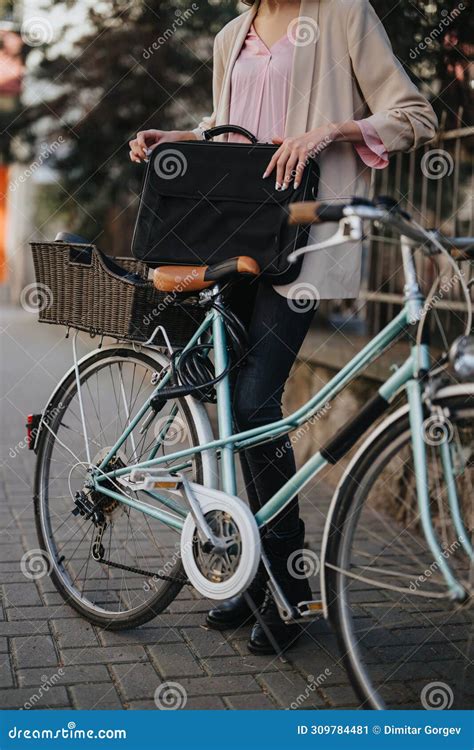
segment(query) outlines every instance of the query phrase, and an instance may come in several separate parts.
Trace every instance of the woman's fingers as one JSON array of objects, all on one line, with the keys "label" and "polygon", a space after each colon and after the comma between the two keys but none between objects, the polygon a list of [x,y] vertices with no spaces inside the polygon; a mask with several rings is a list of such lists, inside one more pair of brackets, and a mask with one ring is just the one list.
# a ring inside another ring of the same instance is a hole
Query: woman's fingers
[{"label": "woman's fingers", "polygon": [[295,168],[294,189],[296,190],[300,185],[302,181],[304,171],[307,165],[308,161],[308,153],[304,150],[299,152],[297,164]]},{"label": "woman's fingers", "polygon": [[149,131],[142,131],[137,134],[136,140],[142,156],[144,158],[146,158],[148,149],[149,147],[148,142],[150,139],[146,137],[150,135]]},{"label": "woman's fingers", "polygon": [[296,176],[296,168],[299,161],[299,152],[295,149],[290,155],[286,164],[285,173],[283,183],[283,189],[286,190],[289,186]]},{"label": "woman's fingers", "polygon": [[265,179],[272,174],[272,173],[275,169],[277,165],[278,160],[283,149],[283,146],[280,146],[280,147],[275,153],[270,161],[268,166],[263,176],[263,179]]},{"label": "woman's fingers", "polygon": [[276,189],[285,189],[285,177],[287,169],[288,164],[291,159],[294,152],[294,148],[292,144],[287,143],[282,146],[283,150],[278,160],[277,166]]},{"label": "woman's fingers", "polygon": [[[129,142],[130,150],[130,157],[132,161],[136,161],[140,162],[145,158],[142,147],[138,144],[138,140],[136,139]],[[135,158],[132,158],[132,154],[133,156]]]}]

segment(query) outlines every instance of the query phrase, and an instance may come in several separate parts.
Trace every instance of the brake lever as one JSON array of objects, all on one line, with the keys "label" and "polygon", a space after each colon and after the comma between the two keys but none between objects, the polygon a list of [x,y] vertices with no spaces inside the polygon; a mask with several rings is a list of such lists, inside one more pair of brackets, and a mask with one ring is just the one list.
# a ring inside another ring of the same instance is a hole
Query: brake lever
[{"label": "brake lever", "polygon": [[288,257],[288,262],[293,265],[300,256],[304,255],[311,252],[316,252],[328,248],[344,244],[350,241],[360,241],[364,238],[363,227],[363,221],[358,217],[353,215],[344,218],[339,222],[339,226],[337,231],[334,235],[323,242],[309,245],[291,253]]}]

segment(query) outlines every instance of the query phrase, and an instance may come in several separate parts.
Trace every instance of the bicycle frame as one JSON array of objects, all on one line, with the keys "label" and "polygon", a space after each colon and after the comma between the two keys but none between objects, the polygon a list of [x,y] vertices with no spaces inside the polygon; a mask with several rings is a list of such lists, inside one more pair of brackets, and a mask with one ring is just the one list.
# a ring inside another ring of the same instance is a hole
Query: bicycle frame
[{"label": "bicycle frame", "polygon": [[[233,434],[229,375],[224,376],[217,386],[218,438],[202,445],[192,447],[162,456],[156,456],[156,447],[152,450],[148,460],[113,471],[107,471],[107,464],[151,409],[151,401],[170,380],[170,370],[164,375],[149,398],[136,415],[96,470],[92,480],[96,490],[177,530],[182,530],[188,509],[156,491],[148,491],[147,495],[155,501],[153,506],[102,485],[109,479],[120,480],[136,469],[154,469],[177,462],[169,471],[188,466],[191,456],[213,450],[221,457],[221,483],[223,490],[229,494],[236,494],[236,477],[235,454],[242,450],[273,439],[298,428],[316,416],[321,409],[333,401],[343,388],[352,382],[382,353],[405,332],[418,322],[425,301],[418,284],[413,256],[414,243],[406,237],[402,237],[402,251],[406,281],[404,306],[400,313],[316,394],[305,404],[291,415],[272,424]],[[423,437],[423,397],[421,375],[430,369],[430,355],[428,343],[423,343],[419,346],[413,345],[409,358],[379,387],[378,396],[387,406],[400,389],[406,388],[410,412],[413,451],[422,526],[433,556],[444,577],[451,596],[462,600],[464,591],[455,578],[446,560],[434,530],[430,511],[426,446]],[[335,462],[353,446],[345,445],[342,453],[334,461],[324,448],[311,457],[258,512],[255,517],[260,528],[277,516],[307,483],[327,465]],[[185,348],[191,347],[206,333],[212,333],[216,375],[220,374],[226,369],[227,359],[224,321],[218,310],[212,309]],[[356,436],[352,444],[365,432],[380,414],[371,414],[372,421],[361,425],[357,418],[350,423]],[[443,455],[443,470],[454,473],[450,452]],[[451,504],[454,509],[459,508],[451,482]],[[219,299],[220,292],[217,288],[216,295]],[[168,510],[158,507],[163,504]]]}]

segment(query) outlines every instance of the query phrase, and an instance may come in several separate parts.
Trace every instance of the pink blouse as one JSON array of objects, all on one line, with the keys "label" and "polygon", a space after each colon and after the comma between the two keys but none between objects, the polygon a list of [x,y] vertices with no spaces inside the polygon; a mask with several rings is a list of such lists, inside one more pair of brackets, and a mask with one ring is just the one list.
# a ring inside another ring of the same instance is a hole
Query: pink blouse
[{"label": "pink blouse", "polygon": [[[295,45],[287,34],[269,49],[259,36],[252,25],[232,72],[230,112],[229,121],[254,133],[260,142],[271,142],[274,137],[284,138],[289,99],[291,75]],[[364,163],[370,167],[380,169],[389,165],[388,154],[373,125],[365,119],[357,122],[366,144],[355,145],[356,150]],[[245,138],[238,135],[231,135],[228,139],[234,142],[245,142]]]}]

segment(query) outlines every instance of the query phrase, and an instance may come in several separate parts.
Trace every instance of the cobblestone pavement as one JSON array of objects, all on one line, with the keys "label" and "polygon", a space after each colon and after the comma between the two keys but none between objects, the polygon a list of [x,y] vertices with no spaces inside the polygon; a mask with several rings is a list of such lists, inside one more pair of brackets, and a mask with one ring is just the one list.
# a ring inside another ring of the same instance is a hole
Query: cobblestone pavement
[{"label": "cobblestone pavement", "polygon": [[[33,454],[27,451],[23,441],[25,414],[40,410],[51,390],[70,363],[70,343],[64,339],[63,330],[37,325],[35,316],[5,308],[1,317],[2,335],[2,451],[0,523],[0,577],[2,601],[0,612],[0,705],[3,709],[20,707],[95,709],[155,709],[154,693],[163,681],[178,682],[187,693],[186,709],[267,709],[286,708],[303,696],[302,708],[357,707],[358,703],[341,666],[334,636],[324,621],[314,621],[298,647],[289,654],[287,664],[275,658],[251,656],[246,649],[247,629],[232,634],[221,634],[204,628],[204,617],[209,604],[187,586],[167,611],[139,629],[116,633],[94,627],[63,603],[48,576],[31,581],[21,572],[20,561],[26,551],[38,546],[33,518],[32,497]],[[318,483],[305,494],[309,546],[314,550],[319,550],[325,513],[330,495],[327,486]],[[309,675],[322,675],[330,671],[319,688],[308,691]]]}]

